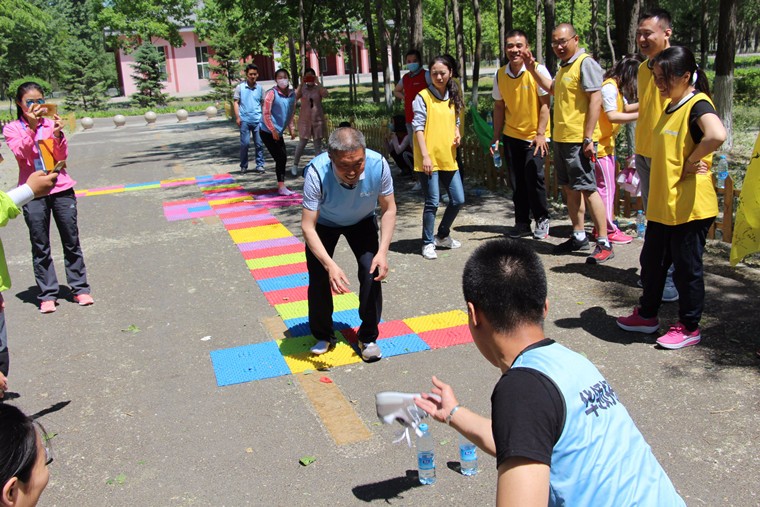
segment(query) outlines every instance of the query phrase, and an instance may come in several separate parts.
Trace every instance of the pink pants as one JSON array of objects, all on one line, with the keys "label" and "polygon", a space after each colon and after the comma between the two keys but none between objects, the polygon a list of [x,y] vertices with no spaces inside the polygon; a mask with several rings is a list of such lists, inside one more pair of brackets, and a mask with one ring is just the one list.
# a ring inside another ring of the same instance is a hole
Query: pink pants
[{"label": "pink pants", "polygon": [[597,190],[605,206],[608,234],[615,233],[618,229],[613,222],[613,211],[615,208],[616,191],[617,189],[615,177],[615,159],[614,155],[608,155],[597,159],[595,166],[595,173]]}]

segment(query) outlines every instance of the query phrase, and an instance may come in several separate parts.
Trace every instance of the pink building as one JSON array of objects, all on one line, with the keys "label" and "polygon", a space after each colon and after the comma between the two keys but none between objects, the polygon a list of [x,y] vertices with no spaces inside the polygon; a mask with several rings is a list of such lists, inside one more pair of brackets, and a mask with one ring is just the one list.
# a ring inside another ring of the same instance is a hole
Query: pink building
[{"label": "pink building", "polygon": [[[164,92],[174,96],[200,94],[209,90],[209,79],[210,75],[209,60],[213,61],[214,50],[205,42],[199,40],[192,26],[180,29],[183,45],[175,49],[165,39],[155,38],[152,42],[165,55],[167,81],[166,79]],[[343,51],[326,55],[319,55],[312,49],[308,56],[310,65],[320,75],[342,75],[348,73],[348,55]],[[127,98],[138,91],[132,78],[134,58],[120,49],[116,53],[117,72],[122,91]],[[353,59],[359,59],[359,73],[369,73],[369,62],[368,53],[361,33],[357,32],[351,35],[351,52]],[[254,55],[249,59],[259,67],[260,81],[273,80],[277,63],[272,56]]]}]

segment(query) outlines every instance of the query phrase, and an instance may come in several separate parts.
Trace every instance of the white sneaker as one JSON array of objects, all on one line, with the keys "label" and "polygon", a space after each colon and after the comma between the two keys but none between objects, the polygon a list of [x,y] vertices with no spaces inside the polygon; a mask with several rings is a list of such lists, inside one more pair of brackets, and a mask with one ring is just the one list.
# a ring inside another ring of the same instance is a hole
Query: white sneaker
[{"label": "white sneaker", "polygon": [[421,190],[421,183],[418,181],[417,180],[412,188],[412,191],[417,191]]},{"label": "white sneaker", "polygon": [[294,166],[291,167],[291,173],[294,177],[295,176],[298,174],[298,167],[294,165]]},{"label": "white sneaker", "polygon": [[434,245],[435,247],[451,249],[456,249],[461,247],[461,242],[458,241],[452,238],[450,235],[446,237],[441,239],[436,235],[434,238]]},{"label": "white sneaker", "polygon": [[317,355],[321,355],[327,352],[337,343],[333,340],[319,340],[310,350],[312,354]]},{"label": "white sneaker", "polygon": [[422,255],[425,259],[432,260],[437,259],[437,254],[435,250],[435,245],[433,244],[427,244],[423,246],[422,251]]},{"label": "white sneaker", "polygon": [[291,190],[284,186],[278,189],[278,194],[282,196],[290,196],[294,194],[296,192],[291,191]]},{"label": "white sneaker", "polygon": [[362,343],[362,356],[364,360],[369,362],[376,361],[382,358],[382,354],[381,350],[378,345],[374,342]]}]

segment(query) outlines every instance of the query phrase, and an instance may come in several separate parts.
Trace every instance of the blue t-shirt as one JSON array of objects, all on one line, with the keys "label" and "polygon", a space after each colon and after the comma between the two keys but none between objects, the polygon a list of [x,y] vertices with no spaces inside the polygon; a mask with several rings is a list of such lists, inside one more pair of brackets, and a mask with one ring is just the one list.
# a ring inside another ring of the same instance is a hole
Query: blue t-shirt
[{"label": "blue t-shirt", "polygon": [[393,182],[388,163],[380,153],[366,148],[365,153],[365,168],[356,187],[352,189],[345,188],[334,173],[332,164],[328,153],[323,153],[313,159],[306,167],[303,191],[303,207],[309,210],[319,212],[317,223],[332,227],[343,227],[353,225],[375,214],[379,197],[393,194]]},{"label": "blue t-shirt", "polygon": [[255,124],[259,122],[261,118],[262,87],[257,84],[251,89],[246,82],[241,82],[235,89],[233,98],[239,102],[239,112],[241,121]]}]

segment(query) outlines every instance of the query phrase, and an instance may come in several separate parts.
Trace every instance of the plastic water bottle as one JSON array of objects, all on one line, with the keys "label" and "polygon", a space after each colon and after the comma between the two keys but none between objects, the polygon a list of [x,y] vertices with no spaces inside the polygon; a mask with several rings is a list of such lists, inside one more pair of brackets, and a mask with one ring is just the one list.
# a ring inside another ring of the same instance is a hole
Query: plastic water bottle
[{"label": "plastic water bottle", "polygon": [[500,155],[499,146],[497,142],[490,146],[492,147],[493,151],[493,156],[494,166],[499,169],[502,165],[502,160]]},{"label": "plastic water bottle", "polygon": [[726,159],[725,155],[719,155],[716,163],[714,167],[714,171],[716,174],[716,188],[723,189],[725,188],[725,181],[728,176],[728,163]]},{"label": "plastic water bottle", "polygon": [[643,210],[638,210],[636,220],[637,237],[640,239],[644,239],[645,235],[646,227],[646,220],[644,215]]},{"label": "plastic water bottle", "polygon": [[462,475],[469,476],[475,475],[478,471],[477,447],[464,436],[460,434],[459,441],[460,465]]},{"label": "plastic water bottle", "polygon": [[489,111],[487,114],[487,122],[492,128],[493,126],[493,116],[491,112]]},{"label": "plastic water bottle", "polygon": [[419,425],[419,429],[423,432],[422,436],[418,438],[417,444],[418,458],[418,471],[420,483],[425,485],[434,484],[436,479],[435,474],[435,466],[434,443],[427,424],[423,423]]}]

